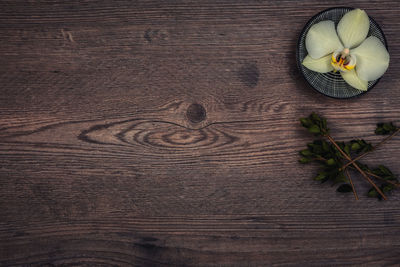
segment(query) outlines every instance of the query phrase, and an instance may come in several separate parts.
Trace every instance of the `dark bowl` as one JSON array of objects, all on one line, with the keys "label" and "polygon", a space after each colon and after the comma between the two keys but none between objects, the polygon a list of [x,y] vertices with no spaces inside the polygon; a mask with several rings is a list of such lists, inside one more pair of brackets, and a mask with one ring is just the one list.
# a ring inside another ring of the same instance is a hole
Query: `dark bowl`
[{"label": "dark bowl", "polygon": [[[358,96],[371,90],[379,81],[379,79],[368,82],[368,91],[362,91],[354,88],[344,81],[339,72],[319,73],[309,70],[301,64],[303,60],[307,55],[305,44],[306,35],[311,26],[323,20],[330,20],[334,21],[336,27],[338,23],[345,13],[354,9],[350,7],[335,7],[320,12],[314,16],[307,22],[300,35],[297,46],[296,53],[296,61],[302,75],[312,88],[325,95],[330,97],[343,99]],[[376,37],[388,48],[386,39],[383,32],[374,19],[369,16],[370,22],[370,29],[367,37],[372,36]]]}]

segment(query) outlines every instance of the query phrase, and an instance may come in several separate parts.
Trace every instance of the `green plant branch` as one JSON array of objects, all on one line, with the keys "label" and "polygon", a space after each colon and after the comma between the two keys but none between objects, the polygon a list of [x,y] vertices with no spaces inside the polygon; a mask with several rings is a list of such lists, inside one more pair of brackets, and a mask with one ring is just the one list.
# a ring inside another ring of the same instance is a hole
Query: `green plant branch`
[{"label": "green plant branch", "polygon": [[353,183],[350,175],[347,169],[345,171],[347,178],[348,178],[353,191],[353,193],[355,197],[356,200],[359,200],[358,196]]},{"label": "green plant branch", "polygon": [[[299,151],[301,157],[298,161],[302,164],[306,164],[312,162],[317,162],[322,168],[314,178],[314,180],[323,183],[330,180],[334,185],[339,183],[341,184],[336,190],[337,192],[346,193],[353,191],[354,197],[358,200],[358,195],[355,189],[355,186],[347,168],[357,170],[372,187],[367,194],[370,197],[375,197],[386,200],[385,194],[400,186],[396,176],[385,166],[381,164],[372,169],[358,161],[371,151],[376,149],[388,141],[396,135],[400,133],[400,128],[395,125],[391,122],[387,123],[378,123],[374,134],[381,135],[389,135],[374,146],[362,139],[355,139],[348,142],[336,142],[330,134],[326,119],[313,112],[308,117],[300,118],[301,125],[307,129],[309,133],[321,138],[316,139],[311,143],[307,143],[307,148]],[[352,154],[361,155],[352,159]],[[374,183],[383,181],[381,183]]]},{"label": "green plant branch", "polygon": [[[397,187],[400,187],[400,183],[392,182],[394,181],[387,180],[369,171],[365,171],[367,174],[377,179],[393,185]],[[352,169],[355,170],[357,170],[354,167],[350,166],[348,167]]]},{"label": "green plant branch", "polygon": [[[367,175],[354,161],[352,164],[362,175],[376,190],[382,197],[385,200],[387,200],[387,198],[381,190]],[[323,135],[327,138],[347,160],[351,162],[352,160],[339,146],[329,134],[328,134]]]},{"label": "green plant branch", "polygon": [[345,169],[352,164],[365,156],[371,152],[375,150],[380,146],[387,142],[388,141],[400,132],[400,128],[398,128],[395,132],[383,139],[383,140],[373,147],[373,149],[364,153],[357,157],[352,160],[344,165],[345,166],[342,166],[340,170],[344,170]]}]

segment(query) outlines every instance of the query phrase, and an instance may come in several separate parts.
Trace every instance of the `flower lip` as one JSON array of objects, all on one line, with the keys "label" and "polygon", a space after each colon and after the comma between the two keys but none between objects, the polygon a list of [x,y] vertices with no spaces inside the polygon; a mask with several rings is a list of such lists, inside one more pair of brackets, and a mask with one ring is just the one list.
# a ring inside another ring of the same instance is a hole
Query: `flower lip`
[{"label": "flower lip", "polygon": [[[297,42],[296,56],[296,60],[297,66],[302,76],[313,89],[326,96],[337,99],[348,99],[360,96],[368,92],[375,87],[378,82],[379,82],[380,78],[370,83],[368,87],[368,91],[359,91],[354,93],[347,91],[343,94],[336,95],[332,95],[327,89],[323,88],[318,84],[309,79],[309,75],[306,71],[306,67],[302,66],[302,61],[305,57],[301,51],[305,50],[304,42],[305,40],[305,36],[309,29],[312,25],[324,20],[323,16],[327,16],[335,20],[336,15],[332,15],[332,12],[337,13],[334,11],[343,11],[347,12],[352,11],[355,7],[341,6],[336,7],[332,7],[321,11],[316,14],[309,19],[305,25],[300,33],[299,38]],[[380,39],[389,53],[388,45],[386,37],[383,32],[378,23],[370,16],[368,16],[370,21],[370,28],[372,25],[377,33],[378,38]]]},{"label": "flower lip", "polygon": [[350,55],[350,49],[346,48],[342,50],[338,50],[333,53],[332,52],[331,63],[332,65],[335,70],[345,72],[355,68],[356,64],[356,57],[352,55]]}]

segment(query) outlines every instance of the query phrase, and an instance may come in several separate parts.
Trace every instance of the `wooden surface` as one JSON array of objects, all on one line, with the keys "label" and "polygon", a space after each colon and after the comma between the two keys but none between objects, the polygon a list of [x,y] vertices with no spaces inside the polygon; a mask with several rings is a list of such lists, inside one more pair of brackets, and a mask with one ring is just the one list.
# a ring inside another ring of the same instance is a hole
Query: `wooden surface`
[{"label": "wooden surface", "polygon": [[[309,18],[323,9],[335,6],[349,6],[347,1],[83,1],[13,1],[0,2],[0,265],[59,266],[250,266],[289,265],[310,266],[333,265],[395,265],[400,263],[400,191],[390,195],[389,200],[380,202],[363,195],[368,186],[360,176],[352,174],[361,198],[357,203],[351,194],[340,194],[328,185],[322,186],[312,180],[317,166],[299,166],[297,153],[311,137],[299,125],[298,118],[316,111],[327,117],[334,137],[341,141],[360,136],[372,142],[381,140],[373,134],[376,121],[394,121],[400,124],[400,34],[400,6],[397,1],[352,1],[351,5],[365,9],[381,26],[388,40],[391,62],[387,73],[372,91],[361,97],[348,100],[337,100],[325,97],[312,90],[299,74],[295,64],[295,48],[298,35]],[[399,175],[400,137],[366,159],[370,164],[375,157]]]}]

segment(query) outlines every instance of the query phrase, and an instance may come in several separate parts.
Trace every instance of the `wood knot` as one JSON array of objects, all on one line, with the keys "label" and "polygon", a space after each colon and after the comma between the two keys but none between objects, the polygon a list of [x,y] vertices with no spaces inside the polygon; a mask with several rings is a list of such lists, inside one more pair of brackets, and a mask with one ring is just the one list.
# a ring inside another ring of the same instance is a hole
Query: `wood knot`
[{"label": "wood knot", "polygon": [[192,103],[187,109],[186,116],[188,119],[190,121],[194,123],[198,123],[202,121],[206,118],[206,112],[203,106],[199,104],[195,103]]},{"label": "wood knot", "polygon": [[169,39],[168,34],[169,33],[163,30],[153,29],[147,29],[144,34],[143,36],[146,40],[148,43],[157,42],[161,42],[165,41]]},{"label": "wood knot", "polygon": [[260,73],[258,68],[256,64],[247,64],[240,68],[240,69],[238,73],[239,78],[242,83],[249,87],[253,88],[257,86],[259,79]]}]

